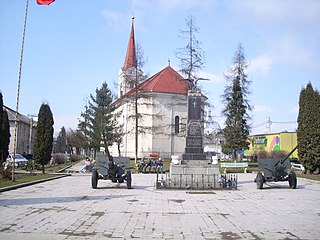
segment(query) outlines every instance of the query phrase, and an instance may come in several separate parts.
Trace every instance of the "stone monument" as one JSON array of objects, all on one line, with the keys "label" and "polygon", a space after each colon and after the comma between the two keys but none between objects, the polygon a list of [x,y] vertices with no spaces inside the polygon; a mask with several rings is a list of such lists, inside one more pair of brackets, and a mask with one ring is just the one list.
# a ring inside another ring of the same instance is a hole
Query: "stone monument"
[{"label": "stone monument", "polygon": [[203,151],[203,144],[204,124],[203,109],[204,103],[202,94],[199,92],[195,92],[189,91],[188,96],[188,112],[187,131],[185,152],[182,156],[181,164],[176,165],[171,163],[170,168],[170,188],[193,189],[212,189],[216,187],[219,174],[219,170],[217,165],[209,164]]}]

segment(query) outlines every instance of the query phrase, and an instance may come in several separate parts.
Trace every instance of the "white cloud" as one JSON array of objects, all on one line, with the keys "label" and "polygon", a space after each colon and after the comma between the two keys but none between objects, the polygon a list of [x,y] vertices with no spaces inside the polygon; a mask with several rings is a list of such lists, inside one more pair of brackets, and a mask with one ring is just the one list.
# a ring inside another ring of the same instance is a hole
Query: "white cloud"
[{"label": "white cloud", "polygon": [[257,113],[264,113],[268,112],[271,113],[272,111],[271,107],[263,105],[254,105],[254,107],[253,111]]},{"label": "white cloud", "polygon": [[284,0],[280,1],[276,0],[260,1],[242,0],[240,5],[238,1],[231,1],[231,6],[234,12],[239,16],[246,19],[251,20],[251,23],[257,26],[274,27],[281,27],[285,26],[293,30],[300,30],[300,28],[314,28],[318,27],[318,23],[320,18],[320,2],[317,1]]},{"label": "white cloud", "polygon": [[273,40],[271,44],[273,51],[272,55],[275,62],[283,64],[290,65],[301,68],[302,67],[309,70],[320,70],[320,65],[318,53],[313,50],[318,47],[312,48],[312,46],[308,46],[308,41],[303,40],[291,35],[286,35]]},{"label": "white cloud", "polygon": [[290,113],[297,114],[298,116],[299,110],[299,106],[293,106],[289,111]]},{"label": "white cloud", "polygon": [[122,12],[106,10],[103,10],[101,14],[107,21],[107,25],[113,29],[117,30],[118,29],[122,29],[123,26],[127,27],[128,25],[128,19],[130,19],[130,15]]},{"label": "white cloud", "polygon": [[319,41],[320,37],[319,31],[320,13],[320,1],[312,0],[307,1],[291,0],[284,0],[280,1],[276,0],[260,1],[242,0],[244,1],[231,1],[227,3],[232,16],[232,20],[236,23],[238,27],[242,25],[245,30],[250,22],[250,29],[254,31],[257,36],[261,39],[262,47],[267,49],[272,60],[272,64],[276,65],[280,64],[304,69],[308,71],[320,71],[320,60],[319,55],[320,49],[320,45]]},{"label": "white cloud", "polygon": [[198,76],[200,77],[198,78],[210,79],[208,80],[212,83],[219,83],[224,82],[224,77],[221,75],[216,74],[204,71],[200,71],[202,72],[199,72]]},{"label": "white cloud", "polygon": [[252,73],[257,75],[264,76],[268,74],[271,68],[272,62],[272,58],[267,54],[265,54],[260,56],[250,61],[249,64],[248,73]]}]

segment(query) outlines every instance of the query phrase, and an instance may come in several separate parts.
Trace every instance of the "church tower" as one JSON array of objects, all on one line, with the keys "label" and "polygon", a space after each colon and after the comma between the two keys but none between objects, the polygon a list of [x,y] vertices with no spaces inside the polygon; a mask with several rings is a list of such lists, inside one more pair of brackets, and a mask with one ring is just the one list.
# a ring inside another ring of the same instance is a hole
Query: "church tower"
[{"label": "church tower", "polygon": [[134,31],[134,17],[132,17],[132,22],[130,35],[128,43],[126,55],[124,65],[120,70],[118,75],[119,85],[118,98],[120,98],[133,88],[135,87],[135,83],[139,83],[139,79],[142,75],[141,71],[138,70],[137,61],[136,49]]}]

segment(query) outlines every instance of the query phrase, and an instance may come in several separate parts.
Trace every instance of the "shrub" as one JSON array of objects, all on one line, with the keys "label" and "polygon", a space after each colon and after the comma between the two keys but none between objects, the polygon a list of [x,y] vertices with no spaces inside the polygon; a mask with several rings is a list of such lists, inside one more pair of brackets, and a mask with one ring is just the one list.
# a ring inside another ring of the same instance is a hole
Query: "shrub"
[{"label": "shrub", "polygon": [[72,154],[74,155],[71,155],[70,160],[72,162],[76,162],[80,160],[80,156],[76,154]]},{"label": "shrub", "polygon": [[68,159],[66,155],[64,154],[54,154],[52,157],[53,162],[54,166],[56,164],[61,164],[65,163]]},{"label": "shrub", "polygon": [[258,154],[256,154],[259,160],[260,159],[267,159],[268,158],[268,154],[267,151],[263,150],[260,151],[256,153]]},{"label": "shrub", "polygon": [[282,159],[286,157],[288,153],[287,152],[283,150],[278,150],[280,151],[273,151],[270,153],[269,154],[269,158],[272,159]]}]

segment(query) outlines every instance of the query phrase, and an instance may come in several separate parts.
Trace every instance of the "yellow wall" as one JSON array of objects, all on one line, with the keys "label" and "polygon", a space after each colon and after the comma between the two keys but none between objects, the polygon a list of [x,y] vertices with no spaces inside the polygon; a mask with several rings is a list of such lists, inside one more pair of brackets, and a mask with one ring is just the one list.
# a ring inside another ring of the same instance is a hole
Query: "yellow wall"
[{"label": "yellow wall", "polygon": [[[273,151],[283,150],[289,153],[293,148],[297,146],[297,137],[296,132],[284,132],[280,133],[268,134],[254,135],[249,137],[250,144],[249,149],[250,150],[245,151],[245,155],[255,155],[253,154],[257,152],[263,150],[268,152],[269,153]],[[293,154],[292,153],[291,158],[298,158],[297,154],[297,150],[295,150]]]}]

